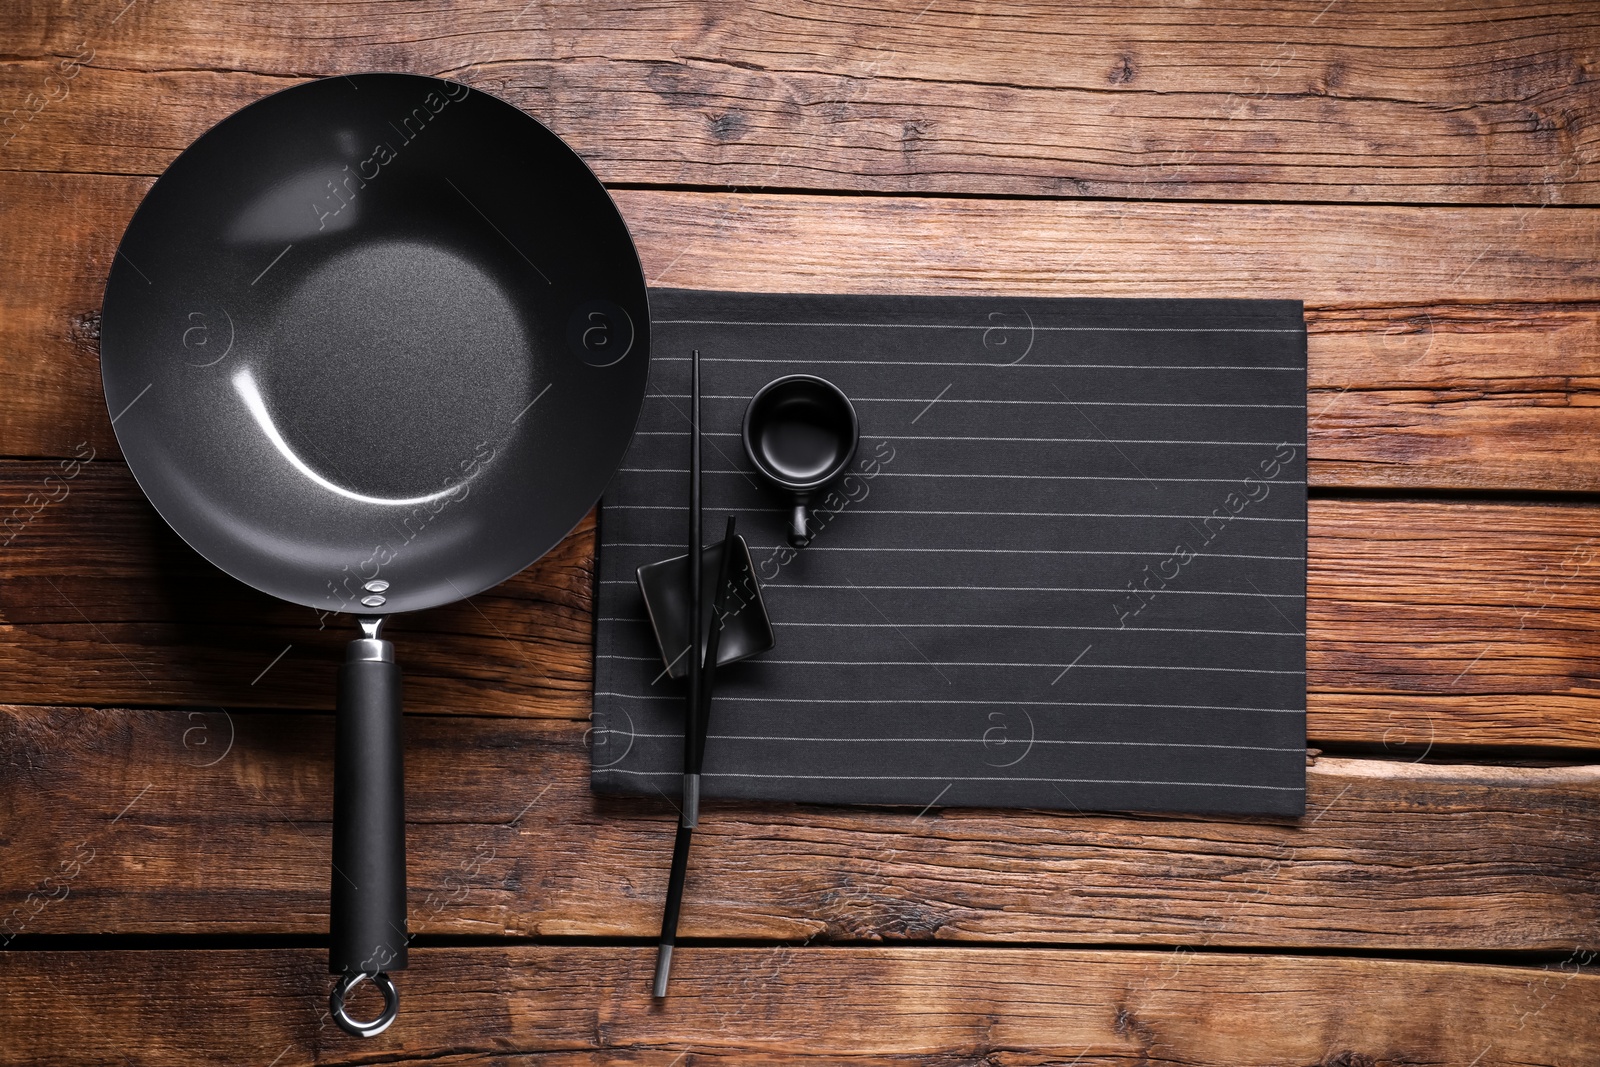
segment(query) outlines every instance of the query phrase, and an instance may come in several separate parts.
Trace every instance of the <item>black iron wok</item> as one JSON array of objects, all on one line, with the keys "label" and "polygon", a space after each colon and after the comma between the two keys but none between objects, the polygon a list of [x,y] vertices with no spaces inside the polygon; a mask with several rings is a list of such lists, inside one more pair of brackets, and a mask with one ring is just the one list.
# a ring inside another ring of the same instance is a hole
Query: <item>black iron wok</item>
[{"label": "black iron wok", "polygon": [[[141,203],[119,247],[104,297],[101,355],[106,400],[125,459],[156,510],[200,554],[247,585],[311,609],[355,615],[362,629],[341,670],[337,710],[330,965],[333,1015],[349,1033],[376,1034],[392,1021],[399,1000],[387,973],[407,966],[399,667],[381,628],[388,614],[429,608],[478,593],[519,571],[559,542],[594,504],[622,458],[641,410],[647,374],[649,325],[644,278],[625,224],[599,181],[557,136],[511,105],[457,83],[412,75],[366,74],[307,82],[254,103],[214,127],[175,160]],[[384,992],[384,1013],[368,1023],[348,1017],[344,997],[365,977]]]}]

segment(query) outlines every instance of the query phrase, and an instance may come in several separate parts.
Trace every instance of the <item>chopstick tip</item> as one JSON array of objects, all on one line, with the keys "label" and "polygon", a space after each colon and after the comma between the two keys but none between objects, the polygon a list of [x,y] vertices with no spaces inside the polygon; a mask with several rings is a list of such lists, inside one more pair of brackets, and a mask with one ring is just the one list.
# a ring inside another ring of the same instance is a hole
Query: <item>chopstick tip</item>
[{"label": "chopstick tip", "polygon": [[667,995],[673,947],[672,943],[661,943],[658,948],[658,955],[654,977],[653,996],[657,999],[664,999]]}]

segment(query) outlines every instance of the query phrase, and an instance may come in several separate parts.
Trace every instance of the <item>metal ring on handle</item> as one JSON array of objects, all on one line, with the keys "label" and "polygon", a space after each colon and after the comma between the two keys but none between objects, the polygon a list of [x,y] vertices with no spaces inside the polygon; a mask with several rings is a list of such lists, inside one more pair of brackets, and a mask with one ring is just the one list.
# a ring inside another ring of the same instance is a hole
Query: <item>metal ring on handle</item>
[{"label": "metal ring on handle", "polygon": [[[396,1017],[398,1009],[398,992],[386,972],[352,972],[344,975],[336,982],[329,999],[330,1011],[340,1028],[351,1035],[359,1037],[371,1037],[381,1033],[389,1027]],[[346,1012],[345,999],[353,987],[364,979],[370,979],[384,997],[384,1008],[378,1017],[370,1021],[364,1022],[351,1018]]]}]

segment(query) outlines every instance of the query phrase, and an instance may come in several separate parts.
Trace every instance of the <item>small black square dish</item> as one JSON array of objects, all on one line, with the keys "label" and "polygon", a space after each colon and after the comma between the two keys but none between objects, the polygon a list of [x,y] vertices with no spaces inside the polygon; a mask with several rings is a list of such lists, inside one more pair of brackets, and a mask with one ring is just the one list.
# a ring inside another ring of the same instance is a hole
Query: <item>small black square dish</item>
[{"label": "small black square dish", "polygon": [[[656,641],[669,677],[682,678],[687,673],[689,636],[687,625],[687,553],[638,568],[637,577]],[[775,635],[763,601],[748,547],[742,536],[734,535],[735,553],[731,562],[724,625],[716,659],[719,667],[746,659],[775,647]],[[720,542],[702,549],[702,625],[709,630],[723,548]]]}]

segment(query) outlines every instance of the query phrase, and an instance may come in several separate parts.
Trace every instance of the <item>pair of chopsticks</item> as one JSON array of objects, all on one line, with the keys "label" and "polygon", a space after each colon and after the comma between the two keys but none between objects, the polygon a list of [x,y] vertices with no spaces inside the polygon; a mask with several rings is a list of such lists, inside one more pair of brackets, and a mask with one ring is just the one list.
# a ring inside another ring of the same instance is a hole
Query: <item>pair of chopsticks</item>
[{"label": "pair of chopsticks", "polygon": [[691,372],[692,435],[690,465],[690,505],[688,562],[690,639],[685,728],[682,799],[659,941],[653,993],[656,998],[666,997],[673,951],[675,944],[690,845],[698,817],[700,787],[715,672],[735,539],[735,518],[728,517],[720,558],[708,636],[702,622],[701,426],[700,421],[700,352],[694,349]]}]

